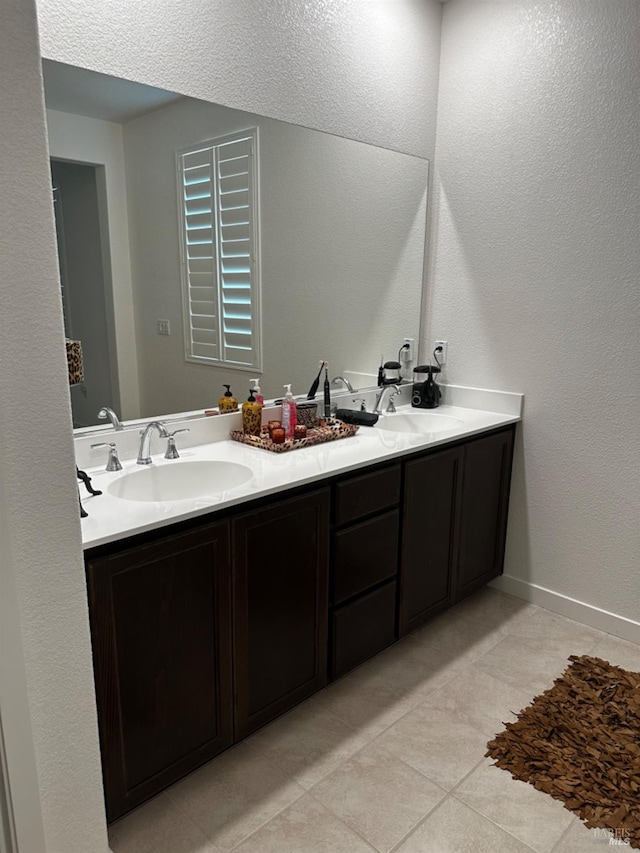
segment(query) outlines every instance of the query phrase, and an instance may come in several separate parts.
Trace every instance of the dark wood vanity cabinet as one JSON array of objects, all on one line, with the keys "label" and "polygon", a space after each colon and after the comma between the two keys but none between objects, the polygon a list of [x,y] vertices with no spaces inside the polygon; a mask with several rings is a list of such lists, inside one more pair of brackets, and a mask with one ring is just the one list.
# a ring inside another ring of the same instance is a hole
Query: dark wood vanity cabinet
[{"label": "dark wood vanity cabinet", "polygon": [[330,489],[326,488],[239,515],[232,519],[233,552],[234,556],[235,682],[236,696],[235,719],[236,739],[242,738],[320,689],[327,681],[328,568]]},{"label": "dark wood vanity cabinet", "polygon": [[107,813],[109,821],[121,815],[233,744],[232,693],[231,581],[228,522],[218,522],[106,556],[87,558],[87,574],[95,679]]},{"label": "dark wood vanity cabinet", "polygon": [[446,450],[432,452],[406,463],[404,485],[399,624],[401,637],[419,627],[502,572],[513,449],[514,426],[498,432],[472,439]]},{"label": "dark wood vanity cabinet", "polygon": [[147,534],[87,552],[86,562],[97,703],[108,819],[112,821],[323,687],[502,572],[514,428],[510,427],[370,469],[366,473],[336,477],[320,488],[300,489],[288,498],[258,500],[252,505],[174,526],[172,533]]}]

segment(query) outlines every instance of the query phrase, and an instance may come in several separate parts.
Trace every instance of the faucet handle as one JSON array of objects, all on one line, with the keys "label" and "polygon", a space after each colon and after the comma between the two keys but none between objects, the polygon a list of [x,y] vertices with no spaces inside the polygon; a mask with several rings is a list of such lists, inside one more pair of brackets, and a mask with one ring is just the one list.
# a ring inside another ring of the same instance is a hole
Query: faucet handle
[{"label": "faucet handle", "polygon": [[176,459],[180,457],[176,447],[174,436],[178,433],[190,431],[190,428],[182,428],[169,432],[167,431],[166,437],[168,441],[167,447],[164,458],[167,459]]},{"label": "faucet handle", "polygon": [[109,455],[106,470],[110,472],[118,471],[122,470],[122,466],[119,460],[118,455],[117,447],[115,442],[100,442],[102,443],[91,444],[91,448],[93,449],[101,447],[109,447]]}]

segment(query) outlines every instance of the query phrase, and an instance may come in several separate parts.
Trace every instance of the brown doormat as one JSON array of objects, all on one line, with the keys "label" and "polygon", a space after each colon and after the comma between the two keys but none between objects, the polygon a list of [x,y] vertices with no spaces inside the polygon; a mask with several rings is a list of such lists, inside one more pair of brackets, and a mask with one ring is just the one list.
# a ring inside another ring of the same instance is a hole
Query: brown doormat
[{"label": "brown doormat", "polygon": [[563,802],[566,808],[578,815],[588,827],[609,829],[616,839],[628,842],[632,848],[640,849],[640,673],[627,671],[598,658],[586,656],[570,656],[572,662],[551,689],[534,698],[533,703],[519,713],[517,721],[505,723],[506,729],[488,743],[487,757],[495,758],[494,765],[511,772],[514,778],[531,783],[538,789]]}]

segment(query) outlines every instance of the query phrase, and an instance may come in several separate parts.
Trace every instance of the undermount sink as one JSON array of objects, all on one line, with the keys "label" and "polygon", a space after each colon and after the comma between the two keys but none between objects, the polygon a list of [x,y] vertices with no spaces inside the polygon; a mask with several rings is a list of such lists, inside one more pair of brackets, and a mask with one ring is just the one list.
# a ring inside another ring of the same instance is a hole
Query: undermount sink
[{"label": "undermount sink", "polygon": [[152,465],[124,474],[113,481],[107,488],[107,492],[115,497],[132,501],[161,502],[203,498],[216,495],[247,482],[253,475],[252,470],[246,466],[232,462],[207,460],[198,462],[194,461],[178,461],[158,466]]},{"label": "undermount sink", "polygon": [[463,426],[463,421],[457,418],[432,412],[420,411],[409,412],[386,415],[380,418],[376,424],[376,428],[387,431],[424,435],[433,435],[458,429]]}]

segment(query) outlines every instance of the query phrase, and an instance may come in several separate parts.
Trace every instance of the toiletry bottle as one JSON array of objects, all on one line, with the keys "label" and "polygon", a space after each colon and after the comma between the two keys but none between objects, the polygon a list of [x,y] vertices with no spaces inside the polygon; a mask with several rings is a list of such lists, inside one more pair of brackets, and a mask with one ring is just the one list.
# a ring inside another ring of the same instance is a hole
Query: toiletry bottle
[{"label": "toiletry bottle", "polygon": [[286,438],[293,438],[294,428],[297,423],[297,408],[291,392],[291,384],[284,384],[285,396],[282,402],[282,426],[285,431]]},{"label": "toiletry bottle", "polygon": [[253,390],[255,401],[259,403],[260,405],[264,405],[264,398],[261,392],[258,379],[251,379],[250,382],[253,383]]},{"label": "toiletry bottle", "polygon": [[254,397],[254,388],[249,390],[249,398],[242,405],[242,421],[244,434],[251,435],[259,435],[261,428],[261,420],[262,408],[261,404],[256,401]]},{"label": "toiletry bottle", "polygon": [[238,411],[238,404],[237,400],[233,395],[230,389],[230,385],[226,384],[222,386],[227,389],[224,395],[219,400],[219,410],[221,414]]},{"label": "toiletry bottle", "polygon": [[325,419],[331,417],[331,406],[330,389],[330,385],[328,377],[328,371],[327,364],[325,361],[325,377],[324,381],[323,390],[324,415]]}]

